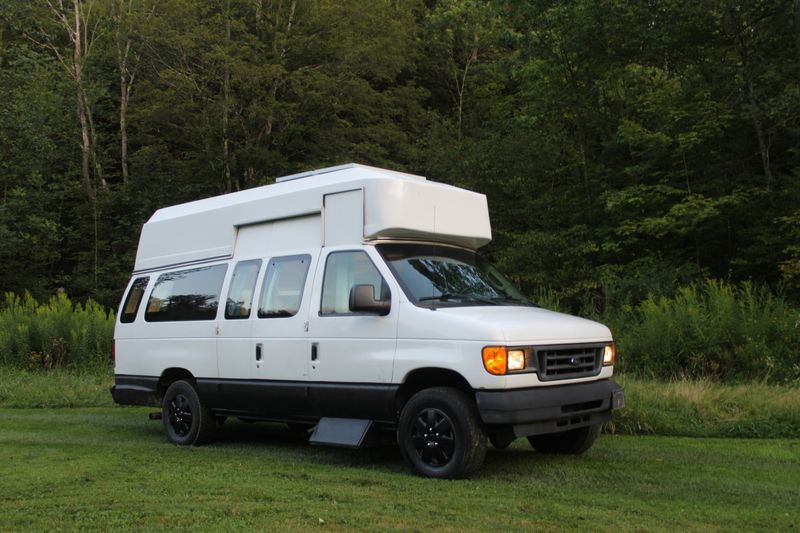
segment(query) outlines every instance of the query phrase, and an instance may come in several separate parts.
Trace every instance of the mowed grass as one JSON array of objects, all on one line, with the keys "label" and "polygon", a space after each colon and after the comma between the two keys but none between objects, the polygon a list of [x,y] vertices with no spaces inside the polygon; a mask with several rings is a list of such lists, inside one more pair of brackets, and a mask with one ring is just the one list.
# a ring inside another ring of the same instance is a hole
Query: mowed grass
[{"label": "mowed grass", "polygon": [[224,424],[214,445],[196,448],[166,444],[159,422],[147,420],[148,408],[113,407],[68,409],[0,409],[0,530],[209,530],[338,531],[365,530],[452,531],[561,531],[790,530],[800,527],[800,442],[789,440],[718,439],[604,435],[584,457],[548,456],[534,453],[522,439],[505,451],[490,451],[481,474],[467,481],[424,480],[409,473],[395,446],[360,451],[310,447],[303,437],[274,424],[245,424],[234,420]]},{"label": "mowed grass", "polygon": [[108,389],[114,382],[114,373],[112,367],[89,371],[54,369],[46,371],[28,371],[6,366],[0,366],[0,407],[98,407],[115,405]]}]

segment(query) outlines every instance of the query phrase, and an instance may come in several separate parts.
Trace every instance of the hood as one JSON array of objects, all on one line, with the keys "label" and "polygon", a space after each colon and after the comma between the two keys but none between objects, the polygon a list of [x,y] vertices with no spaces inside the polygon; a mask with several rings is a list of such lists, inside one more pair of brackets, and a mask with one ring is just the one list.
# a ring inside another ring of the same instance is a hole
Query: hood
[{"label": "hood", "polygon": [[597,342],[604,342],[612,340],[611,332],[605,325],[587,319],[534,307],[510,306],[470,306],[468,307],[440,307],[435,312],[457,320],[483,326],[480,330],[484,330],[487,326],[496,332],[501,333],[507,344],[551,344]]}]

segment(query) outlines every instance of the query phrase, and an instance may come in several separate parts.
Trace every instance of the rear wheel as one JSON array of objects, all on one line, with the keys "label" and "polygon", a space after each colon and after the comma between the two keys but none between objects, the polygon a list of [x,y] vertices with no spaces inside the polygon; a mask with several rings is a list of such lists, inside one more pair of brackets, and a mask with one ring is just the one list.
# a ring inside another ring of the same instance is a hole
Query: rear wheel
[{"label": "rear wheel", "polygon": [[461,478],[469,476],[481,466],[486,453],[486,437],[474,403],[468,395],[459,389],[443,387],[437,387],[423,390],[414,395],[404,407],[401,413],[398,429],[398,440],[403,457],[416,472],[425,477],[444,478]]},{"label": "rear wheel", "polygon": [[578,455],[587,451],[593,444],[600,433],[601,425],[598,424],[590,426],[584,427],[553,434],[537,435],[527,437],[532,447],[541,453],[554,454],[569,454]]},{"label": "rear wheel", "polygon": [[171,384],[164,395],[162,406],[162,418],[167,439],[174,444],[185,445],[200,445],[210,441],[214,432],[216,420],[210,409],[203,403],[193,385],[186,381],[180,380]]}]

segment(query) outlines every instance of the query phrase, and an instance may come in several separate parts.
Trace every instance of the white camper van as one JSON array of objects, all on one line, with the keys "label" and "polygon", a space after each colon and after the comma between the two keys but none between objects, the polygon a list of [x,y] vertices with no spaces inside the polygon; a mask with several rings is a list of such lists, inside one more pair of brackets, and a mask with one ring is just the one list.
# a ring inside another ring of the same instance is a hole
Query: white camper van
[{"label": "white camper van", "polygon": [[537,451],[548,453],[582,453],[590,447],[613,410],[624,406],[623,391],[612,379],[615,350],[609,328],[591,321],[545,310],[528,301],[502,274],[475,252],[492,239],[486,196],[390,170],[352,164],[279,178],[275,184],[158,210],[143,227],[132,277],[122,300],[115,332],[115,384],[111,392],[116,403],[159,406],[168,441],[178,444],[200,444],[211,440],[216,426],[228,417],[279,422],[309,429],[311,443],[355,447],[372,445],[388,435],[398,443],[403,457],[420,475],[447,478],[468,476],[483,463],[488,441],[499,449],[524,436]]}]

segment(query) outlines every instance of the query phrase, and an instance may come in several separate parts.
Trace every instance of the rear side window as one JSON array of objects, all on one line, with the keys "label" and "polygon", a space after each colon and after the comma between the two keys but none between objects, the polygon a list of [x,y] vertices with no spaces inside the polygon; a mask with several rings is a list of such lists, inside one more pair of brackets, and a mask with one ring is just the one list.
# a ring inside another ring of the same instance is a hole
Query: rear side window
[{"label": "rear side window", "polygon": [[234,272],[231,281],[225,309],[225,319],[246,319],[250,317],[254,290],[256,282],[261,265],[261,259],[238,262]]},{"label": "rear side window", "polygon": [[227,265],[216,265],[168,273],[159,276],[149,299],[144,319],[149,322],[209,320],[215,319],[218,306],[222,283],[227,269]]},{"label": "rear side window", "polygon": [[133,282],[122,307],[120,315],[120,322],[125,323],[130,323],[134,322],[145,290],[149,281],[149,277],[140,277]]},{"label": "rear side window", "polygon": [[310,255],[299,255],[271,259],[268,265],[261,291],[258,318],[277,318],[294,316],[299,310],[301,304],[304,287],[311,259]]}]

